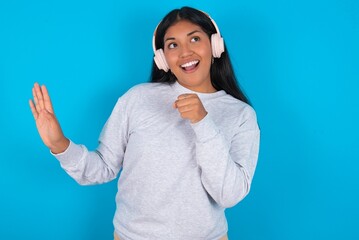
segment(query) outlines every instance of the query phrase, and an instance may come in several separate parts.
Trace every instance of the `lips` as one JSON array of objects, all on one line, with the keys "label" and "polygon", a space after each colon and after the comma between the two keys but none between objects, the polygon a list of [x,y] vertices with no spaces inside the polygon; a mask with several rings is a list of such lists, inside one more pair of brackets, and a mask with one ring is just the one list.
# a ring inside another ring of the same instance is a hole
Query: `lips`
[{"label": "lips", "polygon": [[195,60],[188,62],[184,64],[180,65],[182,69],[188,72],[188,71],[192,71],[193,70],[198,66],[199,62],[198,60]]}]

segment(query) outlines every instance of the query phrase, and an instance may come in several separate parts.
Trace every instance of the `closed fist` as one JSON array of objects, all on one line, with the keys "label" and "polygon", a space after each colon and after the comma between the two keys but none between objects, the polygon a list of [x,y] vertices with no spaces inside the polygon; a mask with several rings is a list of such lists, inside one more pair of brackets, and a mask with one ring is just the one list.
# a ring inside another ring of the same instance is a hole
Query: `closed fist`
[{"label": "closed fist", "polygon": [[200,99],[197,94],[183,94],[178,96],[177,100],[174,102],[173,107],[177,109],[179,112],[182,118],[187,119],[191,121],[191,123],[196,123],[203,119],[207,114],[207,112],[204,107]]}]

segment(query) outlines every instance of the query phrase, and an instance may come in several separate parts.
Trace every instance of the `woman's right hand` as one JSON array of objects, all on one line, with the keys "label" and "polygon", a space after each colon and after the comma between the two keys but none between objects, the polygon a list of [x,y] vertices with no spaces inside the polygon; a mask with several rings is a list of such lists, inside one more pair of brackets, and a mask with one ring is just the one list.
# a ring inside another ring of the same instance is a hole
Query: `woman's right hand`
[{"label": "woman's right hand", "polygon": [[52,153],[56,154],[64,152],[67,148],[69,146],[70,142],[64,135],[61,128],[59,123],[54,113],[51,101],[47,89],[43,84],[40,88],[39,83],[35,83],[32,90],[33,94],[33,100],[29,100],[30,107],[33,115],[36,122],[36,126],[42,140],[46,146],[50,149]]}]

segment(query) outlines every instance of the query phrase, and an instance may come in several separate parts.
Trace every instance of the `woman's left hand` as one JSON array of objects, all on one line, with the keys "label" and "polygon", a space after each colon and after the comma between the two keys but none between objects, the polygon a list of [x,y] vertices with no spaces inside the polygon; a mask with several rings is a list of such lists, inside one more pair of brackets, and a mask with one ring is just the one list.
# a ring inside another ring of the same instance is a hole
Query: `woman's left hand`
[{"label": "woman's left hand", "polygon": [[173,107],[177,109],[181,115],[182,118],[187,119],[191,121],[191,123],[196,123],[203,119],[207,114],[207,112],[197,94],[183,94],[178,96],[177,100],[174,102]]}]

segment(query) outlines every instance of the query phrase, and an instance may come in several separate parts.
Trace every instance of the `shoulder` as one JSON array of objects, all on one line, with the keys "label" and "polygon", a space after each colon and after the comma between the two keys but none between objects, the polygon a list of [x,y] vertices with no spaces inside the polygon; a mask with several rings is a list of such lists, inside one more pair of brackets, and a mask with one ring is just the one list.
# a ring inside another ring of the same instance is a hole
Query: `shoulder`
[{"label": "shoulder", "polygon": [[144,83],[138,84],[132,87],[126,91],[123,95],[118,98],[116,106],[117,105],[124,105],[128,107],[132,107],[137,106],[142,103],[145,102],[150,99],[156,99],[156,96],[160,96],[163,93],[168,92],[169,88],[169,84],[165,83],[151,83],[147,82],[149,83]]},{"label": "shoulder", "polygon": [[217,104],[220,105],[221,108],[226,110],[226,112],[231,113],[234,115],[242,115],[249,116],[254,115],[256,114],[254,108],[250,105],[228,94],[225,94],[224,96],[219,99],[218,98]]},{"label": "shoulder", "polygon": [[164,83],[155,83],[148,82],[144,83],[141,83],[134,86],[129,89],[129,91],[137,92],[150,91],[154,91],[163,89],[167,89],[169,85],[170,84]]},{"label": "shoulder", "polygon": [[146,82],[148,83],[144,83],[138,84],[132,87],[122,96],[120,98],[124,96],[137,96],[144,97],[144,96],[158,93],[162,91],[168,91],[169,85],[170,84],[164,83],[154,83]]},{"label": "shoulder", "polygon": [[236,126],[240,126],[246,122],[251,122],[256,125],[257,119],[256,112],[252,106],[228,94],[226,94],[220,98],[216,100],[214,112],[218,119],[228,125]]}]

